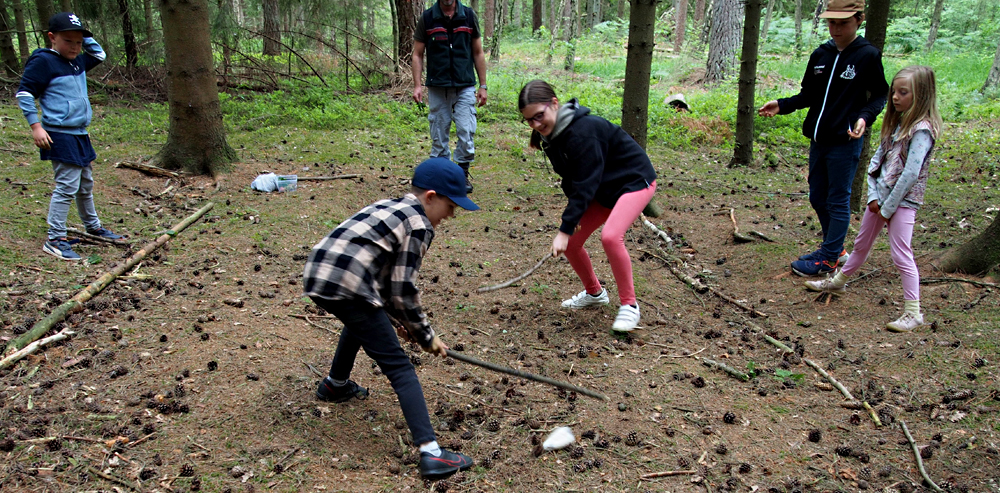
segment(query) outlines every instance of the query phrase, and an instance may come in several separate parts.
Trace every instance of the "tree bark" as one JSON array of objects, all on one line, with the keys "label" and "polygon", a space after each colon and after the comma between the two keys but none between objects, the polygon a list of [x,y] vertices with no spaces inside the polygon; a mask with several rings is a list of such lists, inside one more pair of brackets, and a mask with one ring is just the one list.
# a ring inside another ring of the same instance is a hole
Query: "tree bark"
[{"label": "tree bark", "polygon": [[0,0],[0,61],[7,76],[12,78],[18,76],[20,71],[20,63],[18,55],[13,46],[13,39],[11,35],[15,28],[7,12],[8,8],[6,0]]},{"label": "tree bark", "polygon": [[496,2],[504,0],[483,0],[485,3],[485,12],[483,26],[483,37],[487,40],[491,41],[495,31],[496,9]]},{"label": "tree bark", "polygon": [[547,24],[553,37],[557,37],[558,29],[560,25],[559,21],[562,10],[561,0],[550,0],[548,8],[548,20]]},{"label": "tree bark", "polygon": [[992,65],[985,82],[980,91],[984,93],[990,90],[995,89],[1000,85],[1000,43],[998,43],[997,51]]},{"label": "tree bark", "polygon": [[794,24],[795,26],[795,53],[796,55],[802,51],[802,0],[795,0]]},{"label": "tree bark", "polygon": [[543,0],[532,0],[532,33],[537,32],[539,28],[543,25],[543,15],[542,10]]},{"label": "tree bark", "polygon": [[925,51],[929,52],[931,51],[936,40],[941,19],[941,15],[943,8],[944,0],[936,0],[931,23],[930,30],[925,47]]},{"label": "tree bark", "polygon": [[745,10],[742,53],[738,86],[738,96],[734,156],[728,166],[749,166],[753,161],[753,151],[754,119],[756,106],[754,103],[758,48],[760,37],[760,18],[761,0],[745,0]]},{"label": "tree bark", "polygon": [[617,0],[617,19],[624,19],[625,13],[625,7],[628,3],[627,0]]},{"label": "tree bark", "polygon": [[763,45],[766,41],[770,25],[772,19],[772,15],[775,3],[774,0],[768,0],[766,10],[766,14],[763,26],[760,30],[761,35],[760,40],[760,44]]},{"label": "tree bark", "polygon": [[576,15],[577,9],[577,0],[567,0],[567,6],[566,27],[565,29],[567,45],[567,51],[563,69],[572,73],[575,66],[575,51],[577,27]]},{"label": "tree bark", "polygon": [[390,0],[394,4],[396,11],[396,38],[398,46],[398,59],[397,66],[401,64],[409,64],[412,56],[414,40],[414,33],[416,26],[416,20],[418,15],[422,15],[422,10],[418,11],[420,5],[416,4],[413,0]]},{"label": "tree bark", "polygon": [[42,39],[46,48],[51,48],[51,41],[44,34],[47,29],[49,18],[56,13],[53,5],[52,0],[36,0],[36,29],[42,33]]},{"label": "tree bark", "polygon": [[679,0],[677,8],[676,17],[675,39],[674,48],[674,53],[680,53],[682,50],[686,29],[688,5],[688,0]]},{"label": "tree bark", "polygon": [[128,0],[118,0],[119,13],[121,17],[122,27],[122,33],[126,57],[126,67],[129,69],[134,69],[137,63],[138,57],[138,49],[129,9]]},{"label": "tree bark", "polygon": [[153,13],[152,0],[142,0],[144,19],[144,38],[147,43],[151,43],[154,37],[153,20]]},{"label": "tree bark", "polygon": [[495,16],[496,20],[493,35],[490,40],[490,44],[489,53],[491,62],[495,62],[499,61],[501,49],[500,44],[504,29],[508,18],[507,11],[510,7],[506,0],[496,0],[496,9]]},{"label": "tree bark", "polygon": [[695,5],[695,9],[694,16],[693,20],[696,25],[701,23],[704,19],[705,10],[706,4],[706,0],[696,0]]},{"label": "tree bark", "polygon": [[25,63],[30,55],[27,39],[27,33],[25,25],[25,20],[22,0],[13,0],[14,24],[17,31],[18,47],[21,65]]},{"label": "tree bark", "polygon": [[163,28],[166,68],[166,81],[169,110],[169,127],[167,141],[155,159],[161,167],[174,170],[183,169],[194,174],[216,176],[224,167],[237,160],[237,156],[226,140],[213,63],[207,0],[160,0],[159,7]]},{"label": "tree bark", "polygon": [[978,275],[994,270],[1000,265],[1000,219],[999,214],[987,228],[978,235],[961,245],[952,248],[946,251],[938,263],[937,267],[944,272],[960,272]]},{"label": "tree bark", "polygon": [[641,147],[646,148],[647,136],[650,72],[654,48],[654,38],[657,0],[631,0],[631,8],[622,108],[622,127]]},{"label": "tree bark", "polygon": [[731,73],[734,67],[736,54],[740,43],[741,22],[743,17],[743,7],[742,0],[714,0],[709,38],[709,50],[706,70],[705,83],[712,83],[721,81]]},{"label": "tree bark", "polygon": [[266,56],[276,56],[281,54],[281,48],[280,44],[281,34],[279,29],[280,23],[280,13],[278,0],[262,0],[262,5],[263,27],[262,31],[263,37],[263,47],[262,54]]},{"label": "tree bark", "polygon": [[[866,15],[866,39],[881,52],[885,44],[890,4],[890,0],[869,0],[868,11]],[[863,147],[859,162],[852,184],[852,190],[850,202],[850,209],[855,213],[859,213],[865,205],[865,196],[864,191],[866,179],[867,165],[874,151],[871,138],[873,122],[867,122],[867,127],[865,131]],[[868,93],[868,97],[873,96]]]}]

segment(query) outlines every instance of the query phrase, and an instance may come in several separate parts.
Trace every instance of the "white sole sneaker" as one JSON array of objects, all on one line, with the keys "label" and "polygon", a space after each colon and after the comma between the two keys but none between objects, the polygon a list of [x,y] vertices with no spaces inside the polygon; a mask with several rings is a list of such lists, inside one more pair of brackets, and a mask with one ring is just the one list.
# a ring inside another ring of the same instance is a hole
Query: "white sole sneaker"
[{"label": "white sole sneaker", "polygon": [[622,305],[620,308],[612,327],[612,330],[618,332],[629,332],[634,330],[638,325],[640,318],[640,312],[638,308],[627,305]]},{"label": "white sole sneaker", "polygon": [[886,328],[891,332],[899,333],[910,332],[917,328],[925,325],[923,315],[921,314],[914,315],[908,312],[904,312],[902,316],[896,320],[886,324]]},{"label": "white sole sneaker", "polygon": [[588,294],[585,290],[562,302],[562,308],[579,309],[606,305],[609,304],[609,298],[606,289],[602,288],[600,295],[595,296]]}]

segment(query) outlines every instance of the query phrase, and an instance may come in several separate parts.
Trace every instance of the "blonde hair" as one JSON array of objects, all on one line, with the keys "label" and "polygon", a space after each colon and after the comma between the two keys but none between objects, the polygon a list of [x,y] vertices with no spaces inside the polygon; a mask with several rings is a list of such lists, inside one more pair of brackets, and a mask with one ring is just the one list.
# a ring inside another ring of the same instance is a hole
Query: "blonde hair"
[{"label": "blonde hair", "polygon": [[[894,76],[888,95],[887,109],[883,120],[880,138],[883,143],[891,142],[897,125],[900,131],[896,134],[896,139],[907,138],[911,136],[917,123],[927,120],[931,127],[931,135],[933,139],[937,139],[940,133],[943,122],[936,104],[936,85],[934,71],[928,66],[912,65],[902,69]],[[908,80],[911,86],[912,94],[912,103],[909,109],[903,112],[897,111],[892,103],[893,87],[897,80]]]}]

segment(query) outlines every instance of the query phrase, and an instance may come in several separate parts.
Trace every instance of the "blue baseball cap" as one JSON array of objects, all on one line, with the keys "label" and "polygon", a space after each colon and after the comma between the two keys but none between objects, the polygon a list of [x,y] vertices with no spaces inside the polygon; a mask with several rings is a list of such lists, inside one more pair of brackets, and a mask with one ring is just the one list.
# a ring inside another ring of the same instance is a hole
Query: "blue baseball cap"
[{"label": "blue baseball cap", "polygon": [[442,158],[431,158],[420,163],[414,170],[412,181],[413,186],[426,190],[431,190],[452,200],[457,205],[467,210],[472,211],[479,210],[478,206],[467,197],[466,188],[466,179],[462,168],[448,159]]},{"label": "blue baseball cap", "polygon": [[49,25],[48,32],[52,33],[70,31],[81,31],[84,37],[93,37],[93,33],[84,27],[81,19],[76,14],[69,12],[61,12],[52,16],[49,20]]}]

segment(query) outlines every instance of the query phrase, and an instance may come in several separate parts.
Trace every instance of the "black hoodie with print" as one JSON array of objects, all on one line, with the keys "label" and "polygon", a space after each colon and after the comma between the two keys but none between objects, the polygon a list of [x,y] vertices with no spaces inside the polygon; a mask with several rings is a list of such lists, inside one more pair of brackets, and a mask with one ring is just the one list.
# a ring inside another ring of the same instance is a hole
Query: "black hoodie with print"
[{"label": "black hoodie with print", "polygon": [[587,208],[594,201],[607,208],[613,208],[619,198],[624,194],[645,189],[656,179],[656,173],[645,151],[620,127],[598,116],[590,115],[590,109],[580,105],[575,98],[559,108],[556,127],[544,141],[542,148],[549,158],[555,172],[562,177],[561,187],[568,199],[559,230],[571,236]]},{"label": "black hoodie with print", "polygon": [[842,144],[851,140],[846,131],[860,118],[864,118],[868,128],[872,127],[875,119],[885,106],[889,87],[886,81],[879,50],[864,38],[859,36],[841,52],[832,39],[819,47],[811,54],[801,85],[800,93],[789,98],[779,99],[779,114],[787,114],[802,108],[809,108],[803,126],[803,134],[814,142],[830,145]]}]

